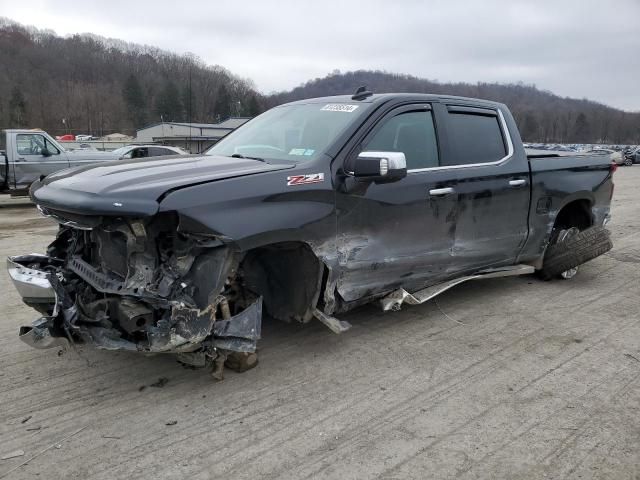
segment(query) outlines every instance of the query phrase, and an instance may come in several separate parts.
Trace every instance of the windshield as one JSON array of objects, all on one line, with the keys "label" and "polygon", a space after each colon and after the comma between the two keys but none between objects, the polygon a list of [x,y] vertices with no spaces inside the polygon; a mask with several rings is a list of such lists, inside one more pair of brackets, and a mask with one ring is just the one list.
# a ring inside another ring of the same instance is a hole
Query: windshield
[{"label": "windshield", "polygon": [[337,103],[314,103],[287,105],[274,108],[259,116],[238,130],[231,133],[206,152],[207,155],[215,155],[230,156],[234,155],[259,158],[300,162],[312,160],[319,157],[350,124],[365,110],[366,106]]}]

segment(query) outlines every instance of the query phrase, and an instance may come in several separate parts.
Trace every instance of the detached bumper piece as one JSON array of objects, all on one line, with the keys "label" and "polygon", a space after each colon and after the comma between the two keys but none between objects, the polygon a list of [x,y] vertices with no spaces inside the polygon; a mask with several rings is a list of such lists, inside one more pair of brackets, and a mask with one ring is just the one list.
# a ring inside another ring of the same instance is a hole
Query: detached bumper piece
[{"label": "detached bumper piece", "polygon": [[42,255],[33,254],[23,256],[9,257],[7,260],[7,269],[10,277],[15,287],[25,303],[30,306],[43,305],[47,305],[55,303],[55,297],[53,289],[48,279],[49,271],[53,271],[62,265],[62,261]]},{"label": "detached bumper piece", "polygon": [[[258,297],[247,308],[232,316],[226,298],[220,294],[206,309],[189,308],[180,302],[169,301],[170,317],[160,319],[147,327],[146,338],[131,339],[126,336],[110,322],[107,315],[87,316],[86,311],[72,298],[64,284],[69,281],[63,277],[63,261],[42,255],[28,255],[7,258],[8,273],[25,303],[44,314],[31,325],[20,327],[19,339],[34,348],[42,349],[68,346],[72,343],[86,343],[101,349],[135,351],[145,353],[179,353],[179,361],[195,366],[212,366],[216,378],[222,379],[222,367],[226,365],[238,370],[245,370],[257,365],[256,346],[261,334],[262,297]],[[135,311],[130,304],[137,305],[134,299],[123,297],[119,302],[127,304],[128,311]],[[149,308],[140,302],[139,312],[146,315]],[[137,321],[135,315],[130,320]]]}]

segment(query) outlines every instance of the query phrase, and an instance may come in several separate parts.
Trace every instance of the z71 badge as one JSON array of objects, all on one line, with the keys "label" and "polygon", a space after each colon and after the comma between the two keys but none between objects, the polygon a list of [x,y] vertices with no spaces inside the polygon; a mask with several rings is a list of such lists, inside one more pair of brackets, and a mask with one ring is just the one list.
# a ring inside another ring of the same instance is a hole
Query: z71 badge
[{"label": "z71 badge", "polygon": [[318,173],[314,174],[301,175],[287,176],[287,186],[292,186],[310,184],[319,183],[324,181],[324,173]]}]

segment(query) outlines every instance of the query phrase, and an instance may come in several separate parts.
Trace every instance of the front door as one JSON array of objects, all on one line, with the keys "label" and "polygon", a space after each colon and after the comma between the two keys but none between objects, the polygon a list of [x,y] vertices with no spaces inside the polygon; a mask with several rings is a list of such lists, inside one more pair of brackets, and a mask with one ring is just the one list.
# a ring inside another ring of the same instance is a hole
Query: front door
[{"label": "front door", "polygon": [[[69,163],[65,155],[43,135],[38,133],[16,134],[15,154],[13,168],[16,189],[28,188],[35,181],[44,176],[69,167]],[[49,153],[44,156],[43,153]]]},{"label": "front door", "polygon": [[430,104],[414,104],[397,108],[386,114],[364,138],[357,150],[349,155],[345,163],[347,171],[349,161],[363,151],[387,151],[403,152],[406,156],[408,173],[406,177],[394,183],[380,183],[347,177],[338,185],[336,199],[338,256],[341,273],[337,287],[339,294],[347,302],[388,291],[401,286],[410,289],[437,282],[449,276],[450,262],[452,215],[456,210],[456,197],[441,190],[442,171],[434,175],[429,170],[440,165],[440,155],[433,112]]}]

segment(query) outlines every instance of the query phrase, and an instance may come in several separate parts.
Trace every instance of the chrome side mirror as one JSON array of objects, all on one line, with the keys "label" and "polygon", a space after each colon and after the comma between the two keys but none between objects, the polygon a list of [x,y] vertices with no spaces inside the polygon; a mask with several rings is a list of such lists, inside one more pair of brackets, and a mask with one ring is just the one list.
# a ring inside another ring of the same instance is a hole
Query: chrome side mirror
[{"label": "chrome side mirror", "polygon": [[405,156],[403,152],[364,151],[359,154],[354,163],[353,176],[359,178],[368,178],[376,180],[385,180],[387,181],[398,180],[406,176],[407,172]]}]

